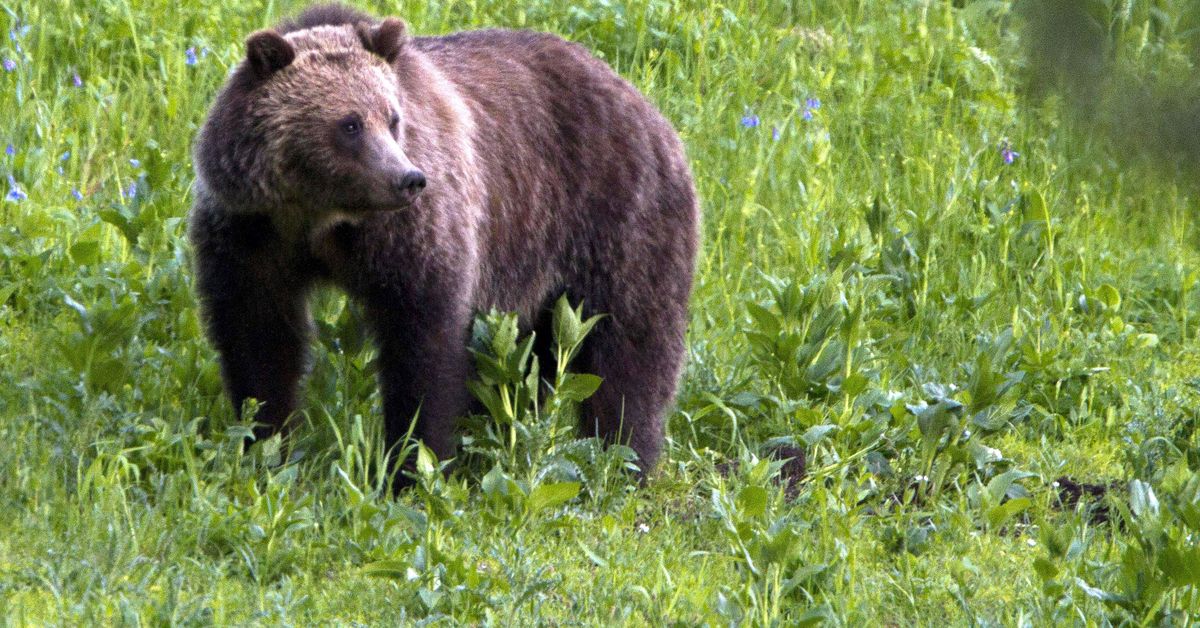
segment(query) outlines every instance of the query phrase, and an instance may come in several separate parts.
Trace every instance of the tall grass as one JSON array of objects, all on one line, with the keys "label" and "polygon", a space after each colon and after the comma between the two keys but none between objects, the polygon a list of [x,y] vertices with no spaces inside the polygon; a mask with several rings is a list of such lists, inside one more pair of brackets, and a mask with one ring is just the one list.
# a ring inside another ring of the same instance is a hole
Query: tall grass
[{"label": "tall grass", "polygon": [[[417,34],[496,26],[546,29],[587,45],[645,92],[676,125],[688,148],[704,208],[704,243],[693,300],[688,365],[660,471],[643,486],[622,471],[630,452],[573,438],[571,405],[588,387],[540,370],[559,397],[468,422],[462,464],[444,477],[429,457],[418,457],[416,487],[393,498],[388,490],[370,350],[353,305],[329,291],[314,304],[319,344],[305,408],[288,449],[275,440],[247,446],[221,392],[215,356],[198,329],[183,227],[193,177],[188,148],[216,90],[239,56],[245,35],[301,8],[300,2],[1,1],[0,142],[9,147],[0,164],[0,404],[0,608],[10,624],[550,623],[639,624],[1194,623],[1200,603],[1200,443],[1198,439],[1196,190],[1173,163],[1128,155],[1125,144],[1077,114],[1074,98],[1030,93],[1022,17],[1007,2],[599,0],[360,3],[378,14],[401,14]],[[1197,60],[1189,2],[1094,2],[1091,14],[1124,72],[1189,78]],[[477,384],[477,392],[538,389],[530,362],[513,362],[515,371]],[[516,350],[487,341],[507,319],[494,314],[476,327],[481,356]],[[1092,484],[1099,499],[1066,500],[1072,482]],[[774,454],[806,452],[806,479]]]}]

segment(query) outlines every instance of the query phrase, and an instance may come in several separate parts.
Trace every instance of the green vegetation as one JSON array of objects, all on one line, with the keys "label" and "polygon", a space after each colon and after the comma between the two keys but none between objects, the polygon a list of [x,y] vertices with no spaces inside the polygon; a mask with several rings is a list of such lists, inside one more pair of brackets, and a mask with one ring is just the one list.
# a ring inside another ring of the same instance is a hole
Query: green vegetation
[{"label": "green vegetation", "polygon": [[[689,360],[663,464],[644,487],[622,472],[628,452],[574,439],[570,407],[596,384],[583,374],[538,372],[504,315],[481,318],[475,336],[482,377],[473,387],[493,416],[471,418],[461,463],[446,477],[418,454],[419,484],[394,498],[387,491],[369,344],[357,330],[354,306],[330,292],[314,306],[321,344],[289,452],[275,439],[248,447],[223,397],[215,357],[199,330],[183,233],[192,176],[189,146],[215,91],[239,56],[245,35],[301,8],[294,2],[0,0],[0,58],[0,176],[0,406],[0,617],[10,624],[584,623],[589,624],[1176,624],[1196,623],[1200,600],[1200,363],[1196,190],[1174,165],[1124,151],[1117,133],[1092,134],[1075,98],[1026,95],[1020,12],[1001,1],[701,0],[417,0],[363,5],[379,14],[400,12],[417,34],[495,25],[550,30],[589,45],[659,104],[687,142],[705,212],[704,246],[694,295]],[[1199,10],[1186,0],[1093,0],[1086,9],[1126,73],[1187,81],[1196,75]],[[807,451],[808,477],[790,485],[770,453],[783,445]],[[558,341],[567,354],[585,330],[577,313],[562,307]],[[1100,497],[1060,504],[1066,476],[1093,485]],[[555,392],[537,400],[539,377]]]}]

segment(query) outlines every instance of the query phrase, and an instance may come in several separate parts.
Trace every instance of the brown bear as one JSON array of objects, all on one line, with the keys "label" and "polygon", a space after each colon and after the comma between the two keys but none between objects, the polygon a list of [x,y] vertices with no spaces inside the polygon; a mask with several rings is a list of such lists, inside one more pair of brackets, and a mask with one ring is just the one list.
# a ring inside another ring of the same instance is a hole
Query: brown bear
[{"label": "brown bear", "polygon": [[525,329],[544,329],[552,304],[563,294],[589,312],[608,314],[587,339],[575,368],[602,377],[602,385],[580,410],[583,431],[632,446],[644,471],[653,466],[662,448],[664,415],[673,399],[685,352],[684,336],[698,234],[699,209],[684,149],[670,124],[638,91],[582,47],[548,34],[493,29],[434,37],[410,37],[400,19],[377,20],[346,7],[324,5],[247,39],[246,56],[219,93],[198,138],[195,153],[197,176],[188,232],[195,256],[196,286],[208,335],[218,351],[227,392],[239,412],[245,399],[257,398],[266,433],[279,429],[297,406],[312,326],[305,299],[316,283],[331,282],[363,305],[377,349],[386,438],[390,446],[403,439],[415,419],[414,434],[440,458],[455,455],[455,420],[470,410],[467,382],[473,370],[467,346],[472,315],[491,308],[518,313]]}]

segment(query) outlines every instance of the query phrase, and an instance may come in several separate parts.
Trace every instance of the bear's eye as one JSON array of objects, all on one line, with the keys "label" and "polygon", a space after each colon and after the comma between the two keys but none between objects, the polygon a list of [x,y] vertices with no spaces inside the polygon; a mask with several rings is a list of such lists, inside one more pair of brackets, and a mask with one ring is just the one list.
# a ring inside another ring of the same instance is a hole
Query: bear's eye
[{"label": "bear's eye", "polygon": [[342,132],[348,136],[356,136],[362,131],[363,127],[361,119],[358,116],[354,115],[345,118],[339,122],[339,126]]}]

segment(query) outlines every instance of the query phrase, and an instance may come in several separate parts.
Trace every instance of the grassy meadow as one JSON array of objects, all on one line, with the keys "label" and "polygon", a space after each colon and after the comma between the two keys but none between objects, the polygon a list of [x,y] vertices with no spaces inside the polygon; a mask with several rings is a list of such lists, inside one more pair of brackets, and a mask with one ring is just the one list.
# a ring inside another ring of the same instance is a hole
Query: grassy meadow
[{"label": "grassy meadow", "polygon": [[[241,55],[244,36],[304,7],[290,0],[0,0],[0,195],[0,623],[7,625],[457,625],[1017,625],[1193,624],[1200,621],[1200,267],[1196,175],[1184,138],[1195,126],[1151,125],[1159,104],[1187,91],[1200,61],[1200,10],[1187,0],[1093,0],[1082,12],[1112,71],[1148,78],[1148,106],[1132,106],[1097,73],[1085,91],[1037,80],[1036,15],[999,0],[528,0],[421,0],[357,3],[376,14],[400,14],[418,35],[498,25],[552,31],[589,46],[659,105],[686,142],[705,216],[689,334],[689,359],[660,467],[643,487],[623,470],[629,452],[574,438],[571,405],[585,391],[565,372],[536,371],[503,314],[481,318],[474,331],[479,359],[493,365],[474,387],[493,411],[465,421],[462,461],[447,477],[417,451],[417,486],[393,497],[388,487],[370,342],[361,335],[356,307],[331,290],[317,295],[315,360],[289,449],[275,439],[249,445],[222,392],[216,357],[198,326],[184,227],[193,176],[189,148],[215,91]],[[580,340],[584,322],[563,307],[556,338],[565,353]],[[555,390],[546,400],[529,395],[542,379]]]}]

